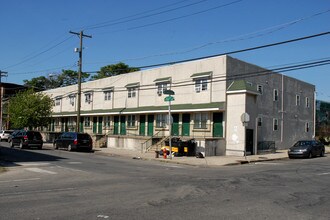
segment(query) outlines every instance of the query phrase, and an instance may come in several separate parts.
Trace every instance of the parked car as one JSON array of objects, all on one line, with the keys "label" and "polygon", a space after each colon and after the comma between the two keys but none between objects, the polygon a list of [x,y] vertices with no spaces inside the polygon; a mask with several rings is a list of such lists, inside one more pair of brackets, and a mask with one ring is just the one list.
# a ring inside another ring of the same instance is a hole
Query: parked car
[{"label": "parked car", "polygon": [[4,140],[8,141],[9,136],[13,133],[13,130],[0,130],[0,143],[3,139]]},{"label": "parked car", "polygon": [[12,137],[16,135],[17,133],[21,131],[22,130],[15,130],[9,135],[8,140],[9,144],[10,143],[12,139]]},{"label": "parked car", "polygon": [[288,154],[289,158],[309,158],[317,156],[323,157],[325,153],[325,149],[324,145],[320,142],[315,140],[302,140],[297,142],[288,150]]},{"label": "parked car", "polygon": [[43,143],[43,139],[41,133],[37,131],[32,131],[20,130],[11,135],[9,142],[11,147],[18,146],[22,149],[23,148],[37,147],[38,149],[42,149]]},{"label": "parked car", "polygon": [[76,150],[84,150],[91,151],[93,147],[93,143],[92,139],[90,135],[86,133],[70,132],[65,132],[57,138],[54,142],[54,148],[57,149],[61,148],[65,148],[69,151]]}]

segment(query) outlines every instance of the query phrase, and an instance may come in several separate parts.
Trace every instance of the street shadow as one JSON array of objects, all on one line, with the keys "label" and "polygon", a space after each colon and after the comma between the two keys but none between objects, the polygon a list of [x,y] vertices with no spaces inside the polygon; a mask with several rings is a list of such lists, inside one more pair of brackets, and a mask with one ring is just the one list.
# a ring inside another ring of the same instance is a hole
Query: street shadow
[{"label": "street shadow", "polygon": [[67,159],[62,157],[55,156],[44,154],[39,151],[29,150],[23,150],[16,148],[11,148],[0,146],[0,166],[5,167],[22,166],[18,163],[27,162],[43,162],[47,161],[48,162],[53,161],[57,161]]}]

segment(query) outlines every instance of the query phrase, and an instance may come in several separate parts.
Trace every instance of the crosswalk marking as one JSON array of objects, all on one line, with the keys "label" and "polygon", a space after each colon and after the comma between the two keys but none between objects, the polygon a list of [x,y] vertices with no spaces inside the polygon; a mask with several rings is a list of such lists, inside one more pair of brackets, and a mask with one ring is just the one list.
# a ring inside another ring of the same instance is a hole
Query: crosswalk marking
[{"label": "crosswalk marking", "polygon": [[32,172],[42,173],[51,174],[58,174],[56,172],[50,171],[44,169],[36,168],[26,168],[24,169]]}]

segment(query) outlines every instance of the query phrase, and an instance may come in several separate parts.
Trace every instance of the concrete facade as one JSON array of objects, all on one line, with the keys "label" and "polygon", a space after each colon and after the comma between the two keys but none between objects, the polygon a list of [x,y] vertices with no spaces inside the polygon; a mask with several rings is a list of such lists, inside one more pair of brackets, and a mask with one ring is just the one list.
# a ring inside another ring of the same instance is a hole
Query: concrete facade
[{"label": "concrete facade", "polygon": [[[258,153],[258,146],[273,141],[278,149],[285,149],[292,145],[296,140],[314,138],[314,95],[315,87],[312,85],[227,56],[220,56],[210,58],[180,63],[162,67],[134,72],[87,82],[82,84],[81,112],[82,130],[91,134],[99,139],[106,137],[108,147],[134,149],[149,148],[142,143],[153,143],[148,139],[164,137],[169,135],[169,127],[166,123],[168,112],[168,103],[163,99],[168,96],[163,93],[163,89],[170,89],[175,92],[174,99],[171,103],[171,112],[173,117],[172,134],[186,140],[194,138],[200,151],[206,148],[207,154],[212,154],[213,149],[217,149],[215,154],[237,155],[254,154]],[[70,130],[75,128],[77,104],[77,85],[44,91],[55,100],[53,122],[48,129],[52,132]],[[248,113],[250,120],[244,127],[241,118],[242,113]]]}]

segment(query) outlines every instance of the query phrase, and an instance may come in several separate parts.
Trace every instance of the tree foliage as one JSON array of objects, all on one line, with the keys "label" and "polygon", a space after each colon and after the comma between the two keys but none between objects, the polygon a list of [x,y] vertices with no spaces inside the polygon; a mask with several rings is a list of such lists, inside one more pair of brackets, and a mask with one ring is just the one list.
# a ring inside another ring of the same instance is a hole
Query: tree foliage
[{"label": "tree foliage", "polygon": [[139,68],[131,67],[130,68],[127,64],[120,62],[119,63],[105,66],[103,67],[101,67],[100,71],[96,72],[98,73],[90,78],[93,80],[100,79],[108,77],[122,74],[132,72],[139,71]]},{"label": "tree foliage", "polygon": [[[58,74],[54,73],[50,74],[49,75],[48,77],[42,76],[34,78],[30,80],[23,80],[25,86],[31,87],[41,91],[54,88],[63,87],[76,84],[78,83],[78,73],[77,71],[69,70],[62,70],[62,73]],[[90,74],[86,73],[82,73],[82,82],[88,81]]]},{"label": "tree foliage", "polygon": [[49,124],[52,111],[53,104],[53,100],[48,96],[42,93],[37,93],[30,89],[29,90],[23,91],[18,92],[15,96],[10,99],[9,110],[9,114],[10,120],[14,128],[22,128],[26,127],[30,128],[35,127],[46,126]]}]

